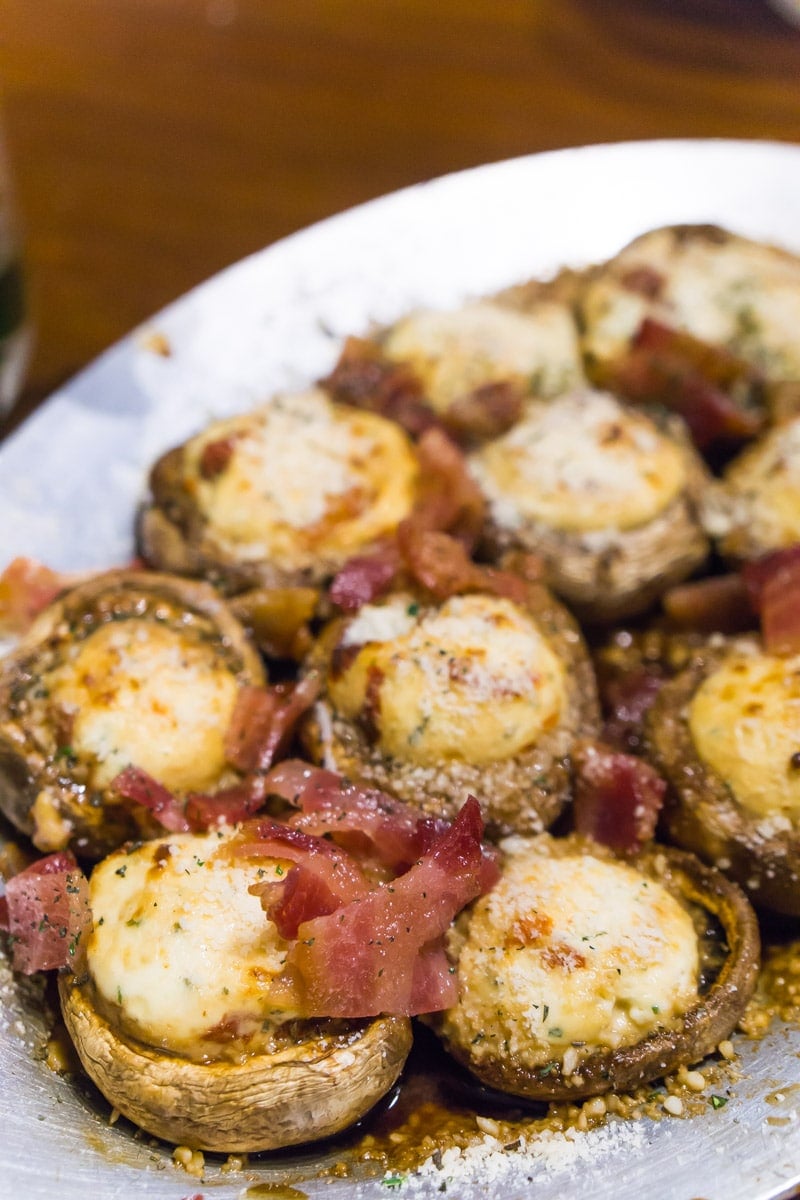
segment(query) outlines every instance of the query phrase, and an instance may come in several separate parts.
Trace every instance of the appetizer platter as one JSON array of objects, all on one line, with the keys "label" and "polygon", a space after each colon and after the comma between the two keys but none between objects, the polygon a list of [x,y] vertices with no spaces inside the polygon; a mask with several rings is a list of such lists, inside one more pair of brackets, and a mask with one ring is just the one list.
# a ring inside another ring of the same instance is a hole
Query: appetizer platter
[{"label": "appetizer platter", "polygon": [[[496,164],[413,188],[325,222],[236,265],[165,310],[66,386],[0,447],[0,571],[0,604],[10,636],[0,667],[0,808],[4,814],[0,1074],[8,1102],[0,1176],[14,1194],[202,1196],[481,1196],[490,1184],[523,1195],[781,1200],[800,1187],[800,1025],[775,1015],[795,1008],[800,903],[798,669],[800,386],[800,149],[720,140],[588,147]],[[443,1071],[460,1116],[450,1127],[424,1087]],[[754,1018],[748,1003],[769,974],[779,999]]]}]

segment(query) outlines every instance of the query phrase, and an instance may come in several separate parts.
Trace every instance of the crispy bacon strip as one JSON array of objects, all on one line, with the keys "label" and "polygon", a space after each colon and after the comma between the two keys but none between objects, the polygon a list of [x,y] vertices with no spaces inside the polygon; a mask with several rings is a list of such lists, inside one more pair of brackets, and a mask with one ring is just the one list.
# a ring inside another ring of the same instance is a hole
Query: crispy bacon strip
[{"label": "crispy bacon strip", "polygon": [[768,554],[744,565],[742,575],[750,597],[760,616],[764,645],[768,652],[781,655],[800,652],[800,543]]},{"label": "crispy bacon strip", "polygon": [[251,776],[240,784],[219,791],[210,795],[192,793],[187,796],[185,806],[185,815],[192,832],[202,832],[224,825],[237,824],[251,817],[262,808],[264,801],[263,777],[256,774]]},{"label": "crispy bacon strip", "polygon": [[275,924],[280,935],[288,940],[296,938],[299,926],[305,921],[335,912],[341,906],[341,901],[319,874],[302,862],[293,866],[284,880],[253,884],[248,891],[258,896],[266,914]]},{"label": "crispy bacon strip", "polygon": [[673,626],[678,629],[707,633],[717,632],[729,634],[738,633],[753,626],[755,613],[743,576],[738,573],[730,573],[681,584],[671,588],[664,594],[662,601],[664,611]]},{"label": "crispy bacon strip", "polygon": [[316,700],[320,689],[320,680],[317,673],[311,672],[296,683],[284,683],[265,688],[249,686],[240,689],[225,739],[225,752],[228,761],[242,772],[266,771],[285,748],[299,718]]},{"label": "crispy bacon strip", "polygon": [[293,861],[317,877],[336,900],[338,905],[351,902],[369,890],[369,884],[359,863],[347,851],[324,838],[267,818],[258,818],[246,823],[240,832],[233,850],[237,856],[250,858],[269,857]]},{"label": "crispy bacon strip", "polygon": [[384,1013],[407,1015],[448,1007],[458,996],[454,974],[444,966],[441,938],[458,911],[481,892],[484,866],[481,844],[483,825],[477,801],[471,796],[451,826],[437,837],[434,845],[418,864],[390,884],[384,884],[332,913],[302,923],[287,962],[301,988],[305,1010],[309,1016],[365,1017]]},{"label": "crispy bacon strip", "polygon": [[462,451],[441,429],[431,428],[421,437],[417,447],[421,476],[419,499],[408,521],[419,529],[444,531],[461,541],[468,550],[473,550],[483,530],[486,507],[482,493],[470,474]]},{"label": "crispy bacon strip", "polygon": [[602,371],[600,381],[633,402],[647,401],[660,403],[684,418],[697,448],[705,449],[718,441],[737,441],[752,437],[760,431],[765,417],[754,402],[746,404],[733,396],[734,390],[757,399],[764,381],[751,365],[723,348],[706,343],[684,331],[675,329],[645,317],[625,356]]},{"label": "crispy bacon strip", "polygon": [[114,778],[110,786],[118,795],[149,810],[164,828],[172,832],[188,832],[191,828],[182,805],[172,793],[142,769],[134,766],[128,766]]},{"label": "crispy bacon strip", "polygon": [[331,393],[337,401],[380,414],[400,424],[415,439],[439,420],[424,396],[421,383],[411,367],[388,359],[374,342],[356,337],[347,337],[339,359],[330,375],[320,381],[320,385]]},{"label": "crispy bacon strip", "polygon": [[75,968],[80,964],[91,923],[87,881],[69,852],[60,851],[37,861],[8,881],[0,927],[5,928],[11,936],[14,969],[26,974],[69,966]]},{"label": "crispy bacon strip", "polygon": [[634,853],[653,837],[666,789],[666,783],[648,763],[641,759],[618,751],[602,742],[583,739],[573,753],[575,780],[574,820],[577,831],[619,852]]},{"label": "crispy bacon strip", "polygon": [[402,559],[396,541],[391,540],[368,554],[355,556],[347,561],[334,578],[329,591],[330,600],[345,612],[355,612],[365,604],[372,602],[390,589],[402,565]]},{"label": "crispy bacon strip", "polygon": [[354,834],[360,843],[366,841],[379,864],[396,872],[405,871],[429,850],[436,835],[446,827],[447,823],[422,817],[419,811],[383,792],[356,784],[331,771],[311,766],[299,760],[285,760],[265,777],[265,793],[279,796],[300,810],[290,821],[291,826],[318,835],[331,834],[339,844],[352,845]]}]

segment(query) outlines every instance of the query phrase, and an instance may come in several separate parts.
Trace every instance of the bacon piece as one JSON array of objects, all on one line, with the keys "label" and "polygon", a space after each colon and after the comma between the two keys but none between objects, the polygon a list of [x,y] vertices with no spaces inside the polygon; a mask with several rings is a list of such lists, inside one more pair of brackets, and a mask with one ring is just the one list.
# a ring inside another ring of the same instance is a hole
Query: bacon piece
[{"label": "bacon piece", "polygon": [[480,489],[469,473],[464,455],[457,445],[441,429],[431,428],[420,438],[417,448],[421,474],[419,497],[413,512],[407,521],[418,529],[446,531],[463,543],[471,551],[477,543],[484,527],[486,506]]},{"label": "bacon piece", "polygon": [[187,796],[185,806],[185,815],[192,832],[202,832],[224,825],[237,824],[254,815],[264,804],[263,776],[255,775],[241,783],[219,791],[211,795],[192,793]]},{"label": "bacon piece", "polygon": [[284,859],[300,864],[305,870],[312,873],[323,883],[338,904],[349,903],[369,890],[369,884],[358,862],[344,849],[323,838],[274,820],[263,818],[249,821],[242,828],[233,848],[233,853],[238,857],[254,858],[265,857]]},{"label": "bacon piece", "polygon": [[688,333],[646,318],[636,334],[626,355],[602,371],[600,381],[631,401],[650,401],[660,403],[683,418],[698,449],[705,449],[717,441],[738,441],[752,437],[760,431],[764,420],[764,413],[733,398],[733,391],[757,397],[764,383],[753,367],[724,349],[704,342]]},{"label": "bacon piece", "polygon": [[443,422],[448,432],[462,445],[470,445],[500,436],[514,425],[521,416],[525,396],[521,384],[514,380],[497,380],[483,385],[450,404],[443,417]]},{"label": "bacon piece", "polygon": [[380,414],[397,422],[413,437],[417,437],[437,422],[438,418],[424,396],[421,382],[409,364],[392,362],[375,343],[356,337],[347,337],[339,359],[330,375],[320,381],[320,385],[331,393],[336,401]]},{"label": "bacon piece", "polygon": [[389,590],[402,565],[399,549],[395,540],[382,545],[370,554],[355,556],[347,561],[334,578],[329,591],[331,601],[346,612],[355,612],[363,605],[372,602]]},{"label": "bacon piece", "polygon": [[266,688],[247,686],[240,689],[225,739],[225,752],[228,761],[241,772],[266,771],[287,744],[299,718],[314,702],[319,694],[320,680],[317,673],[311,672],[294,684],[282,683]]},{"label": "bacon piece", "polygon": [[31,974],[38,971],[79,965],[85,943],[85,936],[91,928],[88,884],[70,852],[60,851],[36,862],[8,881],[6,887],[4,925],[12,938],[13,968],[25,974]]},{"label": "bacon piece", "polygon": [[134,766],[128,766],[112,780],[111,788],[123,798],[140,805],[149,810],[164,828],[172,832],[188,832],[191,828],[182,805],[172,793],[142,769]]},{"label": "bacon piece", "polygon": [[280,796],[301,811],[290,819],[291,826],[317,835],[330,834],[341,843],[352,845],[351,834],[366,840],[379,864],[396,872],[405,871],[429,849],[438,833],[447,827],[447,823],[420,816],[419,811],[383,792],[356,784],[331,771],[311,766],[299,760],[285,760],[265,777],[265,793]]},{"label": "bacon piece", "polygon": [[470,797],[450,827],[437,837],[432,848],[419,863],[390,884],[384,884],[333,913],[304,922],[298,929],[298,940],[289,952],[288,965],[300,983],[308,1016],[366,1017],[384,1013],[409,1016],[421,1011],[435,1011],[453,1003],[457,994],[454,975],[441,954],[441,938],[458,911],[481,892],[484,864],[481,843],[483,825],[477,800]]},{"label": "bacon piece", "polygon": [[621,853],[635,853],[653,836],[666,789],[666,783],[648,763],[631,755],[624,754],[601,742],[583,739],[573,752],[575,776],[574,822],[577,831]]},{"label": "bacon piece", "polygon": [[800,653],[800,543],[771,553],[744,565],[742,573],[750,597],[760,616],[763,641],[768,652],[780,655]]},{"label": "bacon piece", "polygon": [[402,523],[398,530],[398,540],[409,571],[418,582],[439,600],[468,591],[481,590],[484,582],[481,569],[470,559],[462,544],[441,531],[420,529],[409,523]]},{"label": "bacon piece", "polygon": [[341,902],[321,876],[303,863],[298,863],[288,873],[285,879],[252,885],[248,890],[259,897],[264,911],[275,924],[280,935],[288,940],[296,938],[300,924],[308,920],[333,913],[340,907]]},{"label": "bacon piece", "polygon": [[86,577],[79,573],[60,573],[31,558],[17,556],[0,575],[0,633],[23,634],[30,626],[37,615],[44,609],[63,591]]},{"label": "bacon piece", "polygon": [[717,632],[729,634],[737,633],[753,626],[755,611],[742,575],[737,572],[724,575],[713,576],[670,588],[662,598],[663,608],[672,625],[679,629],[706,633]]}]

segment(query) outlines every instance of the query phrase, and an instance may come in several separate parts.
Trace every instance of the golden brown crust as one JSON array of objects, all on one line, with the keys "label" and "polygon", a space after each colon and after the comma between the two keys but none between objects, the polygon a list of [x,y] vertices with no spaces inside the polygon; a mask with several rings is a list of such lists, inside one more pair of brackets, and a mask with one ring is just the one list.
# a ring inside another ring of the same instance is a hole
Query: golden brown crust
[{"label": "golden brown crust", "polygon": [[240,685],[265,683],[263,665],[244,630],[211,585],[154,572],[118,570],[101,574],[69,591],[42,612],[18,647],[0,663],[0,810],[24,833],[34,836],[44,849],[55,849],[68,844],[82,857],[100,858],[129,838],[147,833],[129,810],[105,790],[97,792],[87,787],[80,767],[62,747],[37,682],[43,674],[62,659],[68,647],[100,626],[127,615],[134,619],[146,612],[158,613],[161,620],[173,620],[186,627],[190,614],[196,638],[206,640]]},{"label": "golden brown crust", "polygon": [[[363,726],[340,717],[325,694],[303,725],[302,738],[312,760],[368,785],[385,790],[435,816],[454,817],[470,793],[479,799],[489,835],[495,837],[511,833],[536,833],[551,825],[571,797],[570,751],[577,737],[596,735],[600,724],[594,674],[579,628],[563,606],[543,586],[529,585],[527,609],[559,659],[566,664],[567,713],[556,728],[542,736],[536,745],[511,759],[477,765],[457,760],[422,766],[387,758],[372,741]],[[330,669],[332,653],[341,640],[347,618],[338,618],[326,628],[309,662],[325,676]]]},{"label": "golden brown crust", "polygon": [[[705,866],[691,854],[655,846],[627,862],[658,881],[685,904],[699,906],[718,921],[728,953],[708,989],[683,1016],[677,1028],[656,1030],[635,1044],[614,1049],[580,1050],[567,1072],[562,1059],[554,1057],[542,1067],[533,1068],[503,1057],[475,1059],[469,1046],[445,1040],[448,1051],[484,1083],[499,1090],[537,1100],[562,1100],[630,1089],[675,1070],[678,1066],[702,1059],[733,1031],[754,989],[760,964],[760,940],[757,919],[744,894],[720,873]],[[599,847],[587,842],[581,852],[597,855]],[[435,1017],[429,1020],[435,1029],[440,1021]]]},{"label": "golden brown crust", "polygon": [[86,1071],[108,1101],[126,1117],[155,1136],[196,1149],[231,1153],[270,1150],[312,1141],[338,1133],[362,1117],[391,1088],[401,1071],[412,1042],[410,1022],[406,1018],[386,1017],[360,1022],[309,1022],[305,1034],[273,1054],[258,1054],[238,1062],[196,1063],[137,1043],[116,1031],[94,1006],[89,985],[63,975],[58,982],[64,1020]]},{"label": "golden brown crust", "polygon": [[724,781],[699,758],[689,729],[688,706],[698,687],[722,661],[731,643],[719,643],[698,656],[674,679],[663,686],[645,721],[648,756],[669,783],[662,824],[670,839],[719,868],[745,888],[755,904],[794,916],[800,915],[800,829],[769,829],[769,823],[747,813],[737,802]]}]

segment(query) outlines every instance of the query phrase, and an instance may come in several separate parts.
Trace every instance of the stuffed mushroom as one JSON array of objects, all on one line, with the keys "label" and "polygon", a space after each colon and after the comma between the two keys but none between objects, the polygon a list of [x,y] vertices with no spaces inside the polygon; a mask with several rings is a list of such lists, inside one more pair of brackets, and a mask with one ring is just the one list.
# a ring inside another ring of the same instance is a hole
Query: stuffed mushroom
[{"label": "stuffed mushroom", "polygon": [[234,849],[237,833],[230,830],[201,835],[178,834],[114,854],[95,867],[89,886],[94,926],[87,943],[85,971],[58,979],[64,1019],[87,1073],[114,1108],[153,1135],[194,1148],[230,1152],[260,1151],[294,1145],[335,1134],[363,1116],[396,1081],[411,1045],[409,1019],[391,1016],[359,1020],[304,1019],[274,995],[273,984],[285,961],[287,944],[264,912],[256,891],[266,883],[282,879],[292,864],[262,856],[252,860]]},{"label": "stuffed mushroom", "polygon": [[487,443],[470,457],[470,468],[488,501],[490,518],[486,537],[489,551],[495,555],[510,547],[531,551],[543,557],[551,585],[586,621],[609,621],[645,610],[669,585],[686,577],[704,561],[709,547],[695,510],[708,476],[700,460],[675,424],[660,425],[642,412],[626,407],[607,392],[583,389],[546,401],[531,402],[520,422],[501,437]]},{"label": "stuffed mushroom", "polygon": [[382,417],[334,403],[318,388],[301,393],[279,396],[253,412],[216,422],[157,461],[151,473],[152,500],[139,517],[139,541],[144,558],[153,566],[181,574],[202,575],[230,594],[258,586],[281,587],[316,584],[329,579],[350,556],[370,548],[412,511],[420,469],[412,445],[400,427]]},{"label": "stuffed mushroom", "polygon": [[580,632],[564,608],[541,586],[529,585],[525,604],[486,592],[453,596],[440,603],[413,593],[400,593],[363,607],[355,617],[337,619],[324,631],[311,662],[320,667],[325,690],[304,728],[305,742],[314,760],[361,781],[382,788],[436,816],[454,814],[468,792],[478,797],[490,832],[538,831],[553,822],[571,793],[569,754],[576,737],[596,734],[599,719],[594,676]]},{"label": "stuffed mushroom", "polygon": [[761,377],[773,393],[769,407],[780,410],[785,397],[790,407],[800,399],[796,389],[800,376],[800,355],[796,333],[800,318],[800,258],[782,249],[750,240],[714,226],[692,225],[655,229],[636,239],[609,262],[590,273],[580,300],[579,318],[583,327],[583,346],[590,375],[603,377],[624,355],[646,319],[688,334],[710,347],[716,347],[752,367],[750,395],[737,397],[746,405],[763,401],[756,382]]},{"label": "stuffed mushroom", "polygon": [[505,859],[500,883],[457,919],[449,947],[459,971],[459,1002],[430,1020],[451,1053],[483,1082],[499,1090],[536,1100],[567,1099],[634,1087],[707,1055],[733,1030],[754,989],[760,958],[757,920],[743,894],[723,877],[685,853],[655,848],[627,861],[618,860],[597,844],[572,837],[558,841],[545,834],[535,839],[512,838],[503,843]]},{"label": "stuffed mushroom", "polygon": [[645,721],[649,756],[671,785],[663,821],[671,839],[696,853],[740,882],[757,905],[800,916],[800,766],[798,726],[800,711],[800,656],[768,654],[754,637],[728,640],[720,639],[661,689]]},{"label": "stuffed mushroom", "polygon": [[0,663],[0,809],[43,852],[70,847],[81,857],[98,858],[129,838],[158,828],[144,808],[125,803],[114,787],[115,776],[133,764],[179,797],[237,783],[240,776],[226,760],[225,737],[241,687],[265,683],[262,662],[237,621],[210,585],[147,572],[117,571],[96,577],[64,595],[41,614],[16,649]]}]

